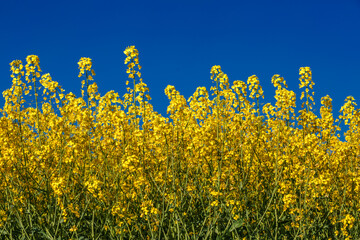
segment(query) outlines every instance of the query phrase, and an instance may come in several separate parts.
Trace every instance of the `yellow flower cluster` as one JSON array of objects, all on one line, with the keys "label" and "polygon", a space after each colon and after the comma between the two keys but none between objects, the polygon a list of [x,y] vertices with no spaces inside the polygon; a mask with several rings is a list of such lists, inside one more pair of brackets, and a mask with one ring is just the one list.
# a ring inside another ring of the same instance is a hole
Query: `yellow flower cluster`
[{"label": "yellow flower cluster", "polygon": [[[34,55],[31,55],[26,58],[27,64],[25,65],[26,73],[26,79],[29,83],[29,78],[28,78],[30,75],[35,76],[38,78],[40,77],[40,74],[41,70],[39,64],[40,62],[38,56]],[[36,70],[37,67],[37,72]],[[33,80],[34,82],[34,77]]]},{"label": "yellow flower cluster", "polygon": [[78,63],[80,71],[78,77],[80,77],[85,74],[85,71],[90,71],[92,75],[96,75],[95,74],[94,70],[92,70],[92,60],[90,58],[82,57]]},{"label": "yellow flower cluster", "polygon": [[[210,89],[212,96],[206,87],[199,87],[187,100],[174,86],[168,85],[164,91],[169,100],[168,118],[154,111],[149,101],[148,88],[141,77],[138,51],[133,45],[124,50],[128,78],[134,82],[122,99],[112,90],[101,97],[96,83],[87,84],[95,75],[91,58],[81,58],[79,62],[79,77],[85,77],[81,84],[87,88],[87,104],[82,90],[82,97],[77,97],[72,93],[64,94],[64,90],[48,73],[41,75],[38,56],[27,56],[25,67],[19,59],[12,62],[10,68],[13,84],[11,89],[4,91],[5,103],[0,121],[0,238],[19,239],[42,239],[44,234],[47,238],[76,239],[81,237],[95,239],[216,239],[274,239],[312,239],[314,235],[321,239],[358,239],[360,200],[360,112],[353,97],[347,97],[338,120],[332,114],[332,99],[328,96],[321,98],[320,117],[313,112],[314,99],[312,73],[309,67],[300,68],[300,88],[305,88],[299,100],[304,100],[301,110],[296,113],[296,94],[288,89],[284,78],[276,74],[270,79],[275,88],[275,104],[267,103],[260,107],[260,101],[264,94],[257,75],[250,76],[246,82],[237,80],[230,84],[229,78],[218,65],[209,70],[214,84]],[[37,108],[24,108],[23,94],[28,95],[33,89]],[[44,87],[42,106],[37,103],[37,83]],[[340,140],[341,121],[350,128],[345,133],[345,141]],[[33,81],[32,87],[21,81],[25,78]],[[61,115],[54,114],[54,101]]]}]

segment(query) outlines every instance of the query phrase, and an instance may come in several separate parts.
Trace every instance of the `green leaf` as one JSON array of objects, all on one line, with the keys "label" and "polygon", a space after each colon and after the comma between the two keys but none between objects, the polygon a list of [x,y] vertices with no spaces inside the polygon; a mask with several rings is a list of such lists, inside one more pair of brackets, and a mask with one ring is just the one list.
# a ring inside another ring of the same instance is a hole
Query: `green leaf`
[{"label": "green leaf", "polygon": [[230,232],[234,231],[235,229],[239,228],[243,225],[244,221],[242,219],[238,219],[240,220],[235,221],[232,225],[229,231]]}]

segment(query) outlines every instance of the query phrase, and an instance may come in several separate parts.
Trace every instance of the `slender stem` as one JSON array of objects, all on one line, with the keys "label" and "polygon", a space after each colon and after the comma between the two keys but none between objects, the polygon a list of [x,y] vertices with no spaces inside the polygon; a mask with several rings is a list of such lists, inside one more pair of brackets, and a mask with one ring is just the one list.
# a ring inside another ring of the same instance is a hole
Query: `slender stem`
[{"label": "slender stem", "polygon": [[42,135],[41,129],[39,123],[39,114],[38,101],[37,97],[36,84],[36,80],[35,75],[33,72],[34,88],[35,95],[36,109],[37,123],[37,127],[39,135],[39,139],[40,145],[42,144],[41,137],[41,133]]},{"label": "slender stem", "polygon": [[[87,107],[89,111],[89,115],[91,116],[91,111],[89,101],[89,91],[88,76],[88,72],[89,71],[85,70],[86,77],[86,81],[87,97]],[[91,143],[90,145],[91,138],[90,129],[89,127],[88,134],[89,138],[88,145],[90,160],[92,160],[91,147]]]},{"label": "slender stem", "polygon": [[135,94],[136,88],[136,82],[135,77],[134,75],[133,82],[133,87],[134,85],[133,94],[133,99],[134,115],[134,128],[136,125],[136,120],[137,116],[136,107],[136,92]]}]

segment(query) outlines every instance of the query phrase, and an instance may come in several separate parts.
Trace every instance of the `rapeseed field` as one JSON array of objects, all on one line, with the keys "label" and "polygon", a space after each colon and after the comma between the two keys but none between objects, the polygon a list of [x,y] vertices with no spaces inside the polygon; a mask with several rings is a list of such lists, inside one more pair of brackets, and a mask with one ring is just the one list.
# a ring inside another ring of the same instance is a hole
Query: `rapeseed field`
[{"label": "rapeseed field", "polygon": [[[81,58],[79,62],[79,78],[82,82],[82,97],[77,98],[73,93],[65,94],[65,90],[47,74],[42,74],[39,57],[32,55],[28,56],[24,64],[19,59],[11,62],[12,87],[2,93],[5,99],[0,125],[0,239],[238,239],[359,239],[360,177],[360,112],[353,97],[347,97],[337,120],[333,117],[332,100],[329,96],[321,97],[320,117],[314,113],[314,98],[312,73],[309,67],[300,67],[300,111],[296,112],[296,94],[288,88],[283,76],[274,75],[271,80],[275,88],[276,104],[267,103],[260,108],[259,101],[265,97],[259,80],[255,75],[249,77],[247,82],[235,81],[231,84],[228,77],[219,66],[213,66],[210,72],[213,85],[209,90],[200,86],[188,100],[173,85],[164,89],[169,101],[167,110],[169,118],[155,112],[150,102],[149,89],[141,77],[141,68],[138,51],[133,45],[125,50],[128,79],[127,93],[121,98],[112,90],[101,97],[96,82],[91,58]],[[35,107],[23,108],[25,95],[34,94]],[[348,127],[344,141],[340,140],[341,123]],[[54,105],[62,116],[55,115]]]}]

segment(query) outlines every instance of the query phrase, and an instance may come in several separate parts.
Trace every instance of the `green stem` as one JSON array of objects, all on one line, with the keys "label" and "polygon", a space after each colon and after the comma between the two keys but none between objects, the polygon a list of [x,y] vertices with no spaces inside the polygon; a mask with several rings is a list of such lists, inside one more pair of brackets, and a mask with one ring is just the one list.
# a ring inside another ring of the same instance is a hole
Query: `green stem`
[{"label": "green stem", "polygon": [[[89,115],[91,116],[91,111],[89,101],[89,89],[88,78],[88,74],[87,70],[85,70],[86,78],[86,82],[87,98],[87,107],[89,111]],[[92,160],[91,147],[91,143],[90,145],[91,140],[90,127],[88,130],[89,141],[88,141],[89,157],[90,162]]]},{"label": "green stem", "polygon": [[36,84],[36,80],[35,75],[33,72],[34,86],[35,98],[36,106],[36,110],[37,122],[37,126],[39,135],[39,139],[40,145],[42,144],[41,137],[41,133],[42,135],[41,129],[39,123],[39,114],[38,101],[37,97]]}]

